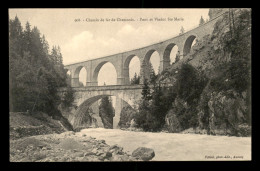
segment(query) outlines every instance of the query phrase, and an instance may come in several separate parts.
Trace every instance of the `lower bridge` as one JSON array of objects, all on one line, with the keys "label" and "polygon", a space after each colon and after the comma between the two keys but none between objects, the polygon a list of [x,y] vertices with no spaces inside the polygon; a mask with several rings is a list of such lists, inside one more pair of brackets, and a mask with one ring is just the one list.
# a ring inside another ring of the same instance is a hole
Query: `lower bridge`
[{"label": "lower bridge", "polygon": [[[75,87],[73,88],[74,92],[74,103],[77,107],[74,117],[71,121],[71,125],[75,125],[78,121],[86,112],[86,111],[100,99],[103,97],[108,96],[115,96],[116,100],[115,105],[115,115],[113,119],[113,128],[116,128],[118,124],[120,119],[120,115],[121,111],[125,104],[129,104],[134,109],[136,104],[141,98],[142,85],[110,85],[108,86],[95,86],[79,87]],[[65,88],[61,88],[59,92],[62,97],[66,90]]]}]

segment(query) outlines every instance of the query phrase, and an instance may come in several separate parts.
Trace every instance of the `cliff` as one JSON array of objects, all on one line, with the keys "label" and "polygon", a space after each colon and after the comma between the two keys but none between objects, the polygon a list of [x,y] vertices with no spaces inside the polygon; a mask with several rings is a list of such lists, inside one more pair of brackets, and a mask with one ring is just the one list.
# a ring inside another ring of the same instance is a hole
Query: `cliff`
[{"label": "cliff", "polygon": [[[198,84],[201,88],[195,86],[193,89],[199,92],[190,103],[179,95],[175,99],[173,103],[172,108],[166,115],[166,126],[169,132],[180,132],[190,128],[197,133],[203,133],[223,135],[250,136],[251,132],[251,103],[250,99],[251,61],[251,11],[248,9],[233,9],[230,14],[226,14],[217,21],[211,34],[204,37],[193,46],[190,53],[178,62],[168,68],[162,74],[158,79],[161,83],[173,85],[180,82],[180,74],[183,70],[183,65],[189,65],[193,67],[198,77],[197,80],[203,83]],[[221,11],[217,9],[210,9],[210,16],[215,15]],[[187,84],[187,89],[191,86]]]}]

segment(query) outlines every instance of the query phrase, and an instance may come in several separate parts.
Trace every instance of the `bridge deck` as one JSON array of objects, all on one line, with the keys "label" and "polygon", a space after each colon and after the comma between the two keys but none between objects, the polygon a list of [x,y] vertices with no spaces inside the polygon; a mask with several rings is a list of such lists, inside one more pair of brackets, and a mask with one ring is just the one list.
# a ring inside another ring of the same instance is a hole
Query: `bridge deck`
[{"label": "bridge deck", "polygon": [[[78,87],[73,87],[73,90],[76,91],[100,91],[117,90],[121,90],[138,89],[142,89],[143,84],[142,86],[141,84],[139,85],[115,85],[99,86],[94,86]],[[66,88],[60,88],[59,91],[61,92],[66,91]]]}]

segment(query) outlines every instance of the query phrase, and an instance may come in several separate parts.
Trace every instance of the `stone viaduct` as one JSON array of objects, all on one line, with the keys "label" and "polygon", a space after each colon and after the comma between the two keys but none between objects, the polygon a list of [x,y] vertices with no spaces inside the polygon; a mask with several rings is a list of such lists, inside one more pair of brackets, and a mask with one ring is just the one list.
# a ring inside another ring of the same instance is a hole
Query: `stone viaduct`
[{"label": "stone viaduct", "polygon": [[[100,86],[82,87],[72,88],[74,89],[75,105],[78,106],[78,107],[74,116],[72,120],[70,121],[73,126],[78,125],[79,119],[83,116],[90,106],[97,105],[97,101],[103,97],[108,96],[115,96],[116,98],[115,111],[115,115],[113,119],[113,126],[115,129],[119,122],[121,109],[127,104],[129,105],[133,108],[135,108],[136,103],[135,105],[137,99],[141,99],[141,97],[142,85],[114,85],[110,86]],[[61,96],[65,92],[65,88],[60,90]],[[98,111],[95,111],[95,113],[98,114]],[[98,115],[96,115],[95,119],[96,117],[97,119]]]},{"label": "stone viaduct", "polygon": [[[160,59],[159,71],[161,72],[170,65],[170,54],[173,47],[177,45],[181,55],[181,59],[189,53],[194,39],[200,40],[206,35],[211,34],[214,28],[214,25],[219,17],[223,15],[226,11],[226,10],[204,24],[177,36],[161,42],[137,49],[132,50],[121,53],[99,58],[67,65],[66,64],[65,69],[71,73],[71,85],[76,92],[76,96],[75,103],[79,106],[76,112],[76,115],[82,115],[87,108],[96,101],[104,96],[115,96],[119,99],[121,99],[126,102],[132,106],[134,104],[134,100],[140,99],[141,95],[141,86],[134,86],[130,85],[129,70],[129,66],[131,59],[135,56],[139,57],[140,63],[140,70],[141,82],[146,78],[148,78],[147,68],[151,55],[156,51],[159,53]],[[98,86],[97,77],[98,79],[98,74],[102,66],[109,61],[114,67],[116,71],[117,75],[117,85],[113,86]],[[79,71],[84,67],[87,70],[86,87],[82,88],[79,88]],[[119,120],[118,112],[116,111],[115,122],[115,126]],[[117,99],[117,105],[115,106],[120,106],[121,103]],[[122,104],[121,107],[122,110]]]},{"label": "stone viaduct", "polygon": [[115,68],[117,75],[117,85],[130,85],[129,76],[129,66],[131,59],[135,56],[139,57],[140,65],[140,72],[141,80],[147,78],[146,67],[148,63],[153,52],[158,51],[160,58],[160,63],[159,68],[160,72],[162,71],[170,65],[170,54],[173,47],[177,45],[179,50],[182,57],[186,56],[190,51],[193,40],[196,38],[199,40],[204,36],[213,32],[214,25],[217,20],[223,13],[212,19],[208,22],[184,33],[170,39],[154,44],[144,47],[121,53],[103,57],[82,62],[66,65],[65,67],[71,74],[71,87],[79,87],[79,74],[80,70],[84,67],[87,71],[86,86],[97,86],[98,84],[97,80],[98,74],[101,68],[105,63],[110,62]]}]

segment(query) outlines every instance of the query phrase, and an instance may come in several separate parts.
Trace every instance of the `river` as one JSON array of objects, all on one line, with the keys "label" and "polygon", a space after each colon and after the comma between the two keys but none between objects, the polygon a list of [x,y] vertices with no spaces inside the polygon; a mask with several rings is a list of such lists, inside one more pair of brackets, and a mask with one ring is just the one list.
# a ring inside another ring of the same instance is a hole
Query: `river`
[{"label": "river", "polygon": [[[80,134],[85,134],[88,136],[94,137],[99,140],[104,139],[108,145],[112,145],[117,144],[123,147],[125,151],[131,154],[133,150],[139,147],[146,147],[154,149],[155,153],[155,157],[151,161],[172,161],[213,160],[251,160],[251,137],[239,137],[217,136],[194,134],[163,133],[141,132],[126,131],[117,129],[91,128],[81,130]],[[233,158],[236,156],[237,158]]]}]

